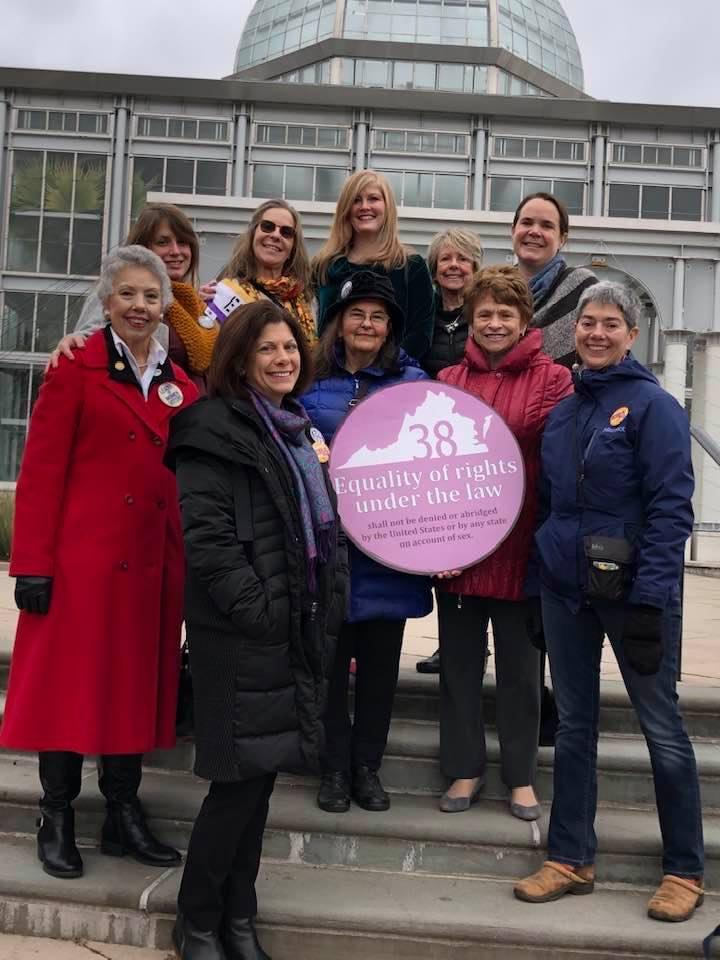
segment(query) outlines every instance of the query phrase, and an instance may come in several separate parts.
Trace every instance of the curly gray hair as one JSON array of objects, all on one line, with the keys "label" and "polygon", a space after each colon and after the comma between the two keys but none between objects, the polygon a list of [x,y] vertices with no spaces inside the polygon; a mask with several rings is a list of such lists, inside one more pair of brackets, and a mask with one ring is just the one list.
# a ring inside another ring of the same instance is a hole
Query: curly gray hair
[{"label": "curly gray hair", "polygon": [[128,267],[140,267],[146,269],[156,276],[160,284],[161,292],[161,304],[163,313],[173,299],[170,281],[163,262],[155,253],[143,246],[137,245],[120,246],[103,258],[99,280],[95,291],[100,301],[104,304],[112,293],[117,275],[124,269]]},{"label": "curly gray hair", "polygon": [[608,281],[600,281],[586,289],[581,296],[576,313],[576,319],[579,319],[587,303],[597,303],[614,306],[620,309],[627,324],[630,329],[637,328],[643,315],[643,309],[640,301],[633,291],[626,286],[618,282]]}]

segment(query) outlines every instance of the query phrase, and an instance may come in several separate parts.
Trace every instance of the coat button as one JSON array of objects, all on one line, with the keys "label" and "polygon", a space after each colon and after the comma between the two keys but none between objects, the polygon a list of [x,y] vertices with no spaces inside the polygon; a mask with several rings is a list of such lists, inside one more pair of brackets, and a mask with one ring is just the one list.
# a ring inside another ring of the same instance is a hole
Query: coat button
[{"label": "coat button", "polygon": [[153,436],[152,440],[153,444],[157,446],[161,446],[163,442],[160,436]]},{"label": "coat button", "polygon": [[161,510],[167,509],[166,508],[167,504],[165,499],[161,498],[157,500],[157,507]]},{"label": "coat button", "polygon": [[501,378],[502,376],[503,375],[499,372],[496,372],[496,378]]},{"label": "coat button", "polygon": [[128,439],[132,441],[136,440],[136,433],[133,431],[129,431],[128,435]]},{"label": "coat button", "polygon": [[121,561],[119,564],[119,568],[123,571],[127,571],[129,567],[129,565],[127,561]]},{"label": "coat button", "polygon": [[129,494],[125,496],[125,500],[126,504],[131,505],[134,503],[134,497]]}]

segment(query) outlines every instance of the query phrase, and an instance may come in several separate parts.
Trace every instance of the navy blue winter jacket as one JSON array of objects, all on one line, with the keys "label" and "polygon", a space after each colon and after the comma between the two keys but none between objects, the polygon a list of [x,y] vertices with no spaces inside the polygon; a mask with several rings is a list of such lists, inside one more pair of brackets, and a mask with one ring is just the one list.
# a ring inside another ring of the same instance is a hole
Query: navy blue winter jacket
[{"label": "navy blue winter jacket", "polygon": [[[399,572],[379,564],[349,543],[351,579],[350,603],[348,621],[353,622],[375,619],[387,619],[394,620],[427,616],[432,611],[432,597],[429,578]],[[378,389],[402,382],[429,379],[418,363],[401,350],[398,359],[396,369],[390,371],[377,367],[370,367],[352,374],[345,370],[342,348],[338,346],[336,353],[337,366],[333,376],[316,382],[300,399],[313,423],[323,434],[327,442],[331,442],[338,427],[351,408],[350,400],[364,397]]]},{"label": "navy blue winter jacket", "polygon": [[541,451],[540,516],[545,518],[536,534],[542,584],[577,609],[587,580],[583,538],[589,534],[628,539],[635,545],[636,567],[627,601],[664,609],[679,580],[686,542],[693,529],[692,498],[694,488],[688,415],[647,369],[629,355],[620,363],[601,371],[583,370],[576,378],[574,395],[559,403],[546,422]]}]

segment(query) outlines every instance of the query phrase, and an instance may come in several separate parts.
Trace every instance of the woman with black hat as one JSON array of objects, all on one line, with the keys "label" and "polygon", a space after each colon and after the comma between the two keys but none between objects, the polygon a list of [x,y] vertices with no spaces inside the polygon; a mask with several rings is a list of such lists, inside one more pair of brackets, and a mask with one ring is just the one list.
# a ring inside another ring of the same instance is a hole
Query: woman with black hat
[{"label": "woman with black hat", "polygon": [[[351,590],[348,617],[340,633],[335,663],[330,678],[325,726],[326,748],[318,805],[328,813],[348,811],[351,797],[363,808],[374,812],[389,809],[390,801],[378,777],[387,738],[397,680],[405,620],[427,615],[433,609],[429,579],[388,569],[351,546]],[[338,299],[326,311],[327,324],[316,349],[316,382],[301,399],[310,418],[329,443],[348,411],[372,391],[402,382],[429,379],[420,366],[396,345],[394,331],[404,329],[404,318],[389,278],[369,271],[359,271],[342,285]],[[348,715],[348,683],[350,658],[356,659],[354,724]]]}]

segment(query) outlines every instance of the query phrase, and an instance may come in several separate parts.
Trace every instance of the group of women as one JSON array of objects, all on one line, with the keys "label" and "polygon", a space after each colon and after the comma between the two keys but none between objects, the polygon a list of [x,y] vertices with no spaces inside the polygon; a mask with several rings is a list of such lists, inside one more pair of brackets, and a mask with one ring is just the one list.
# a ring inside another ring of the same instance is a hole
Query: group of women
[{"label": "group of women", "polygon": [[[515,896],[534,903],[593,890],[599,662],[604,633],[612,644],[651,752],[664,848],[663,881],[648,910],[657,919],[685,920],[702,900],[702,826],[694,756],[677,708],[678,578],[692,519],[688,424],[681,410],[629,352],[638,330],[640,307],[628,291],[567,265],[560,252],[568,236],[568,214],[555,196],[537,193],[520,203],[511,236],[518,266],[483,268],[480,239],[468,230],[444,230],[429,246],[428,265],[400,242],[394,195],[381,175],[365,170],[350,177],[341,193],[328,240],[311,265],[297,212],[281,199],[260,204],[217,279],[198,288],[198,238],[181,210],[154,203],[143,209],[124,246],[108,256],[75,333],[59,344],[35,406],[18,484],[11,568],[20,615],[0,746],[39,752],[42,793],[38,855],[46,872],[58,878],[79,877],[84,867],[75,839],[74,812],[86,753],[98,756],[100,788],[107,802],[101,852],[164,867],[181,862],[180,854],[151,833],[138,797],[143,752],[173,745],[181,621],[185,620],[195,696],[196,773],[211,782],[190,838],[172,938],[182,960],[263,960],[255,928],[255,886],[269,801],[278,771],[320,771],[319,806],[328,812],[388,810],[391,800],[379,777],[390,724],[405,621],[429,613],[436,588],[440,635],[441,766],[450,783],[439,804],[446,814],[469,809],[483,787],[486,763],[481,697],[489,623],[494,637],[501,769],[512,815],[530,821],[542,814],[534,789],[543,651],[547,647],[559,715],[548,860],[539,872],[516,885]],[[464,571],[439,571],[435,580],[390,570],[344,540],[327,471],[328,444],[348,411],[377,389],[430,376],[465,389],[497,409],[519,441],[525,465],[526,497],[518,522],[494,554]],[[221,325],[206,308],[218,281],[228,278],[242,303]],[[353,718],[348,711],[350,664],[356,660]],[[569,361],[580,364],[573,392]]]}]

